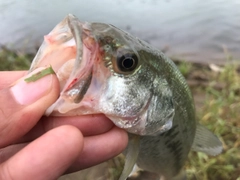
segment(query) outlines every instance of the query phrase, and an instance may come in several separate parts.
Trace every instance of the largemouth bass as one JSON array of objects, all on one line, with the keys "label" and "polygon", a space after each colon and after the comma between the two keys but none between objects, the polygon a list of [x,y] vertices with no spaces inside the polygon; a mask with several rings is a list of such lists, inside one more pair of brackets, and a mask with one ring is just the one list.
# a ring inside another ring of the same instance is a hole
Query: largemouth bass
[{"label": "largemouth bass", "polygon": [[218,138],[205,128],[196,122],[194,105],[192,96],[185,80],[173,62],[157,49],[151,46],[145,42],[109,24],[81,22],[74,15],[68,15],[65,19],[56,26],[49,34],[44,37],[44,41],[31,66],[30,71],[36,68],[51,65],[58,77],[60,83],[61,93],[58,99],[46,112],[47,115],[61,116],[65,115],[72,116],[88,114],[96,114],[103,113],[117,126],[126,130],[129,134],[129,144],[125,152],[126,156],[126,163],[122,174],[120,180],[126,179],[130,173],[135,163],[142,169],[147,172],[155,175],[156,179],[164,178],[165,180],[180,179],[184,179],[185,175],[182,170],[190,149],[203,152],[212,155],[218,155],[222,150],[222,145]]}]

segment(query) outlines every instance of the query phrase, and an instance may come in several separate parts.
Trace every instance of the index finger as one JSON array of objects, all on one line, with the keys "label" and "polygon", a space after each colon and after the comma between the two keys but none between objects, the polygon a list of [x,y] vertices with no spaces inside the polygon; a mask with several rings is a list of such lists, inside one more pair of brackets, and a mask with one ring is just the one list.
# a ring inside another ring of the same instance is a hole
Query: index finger
[{"label": "index finger", "polygon": [[65,125],[70,125],[74,126],[80,130],[85,137],[88,136],[92,136],[102,134],[107,132],[112,129],[114,125],[105,115],[101,114],[95,114],[93,115],[87,115],[67,117],[54,117],[56,116],[50,117],[52,116],[48,117],[43,116],[39,122],[25,135],[16,141],[15,142],[15,143],[19,143],[30,142],[44,134],[48,131],[57,127]]},{"label": "index finger", "polygon": [[81,131],[84,136],[89,136],[101,134],[106,132],[113,128],[114,125],[112,121],[107,118],[104,114],[91,114],[87,115],[75,116],[63,117],[59,117],[53,116],[47,117],[43,117],[45,122],[44,121],[45,130],[49,130],[55,128],[59,126],[66,125],[71,125],[76,127]]}]

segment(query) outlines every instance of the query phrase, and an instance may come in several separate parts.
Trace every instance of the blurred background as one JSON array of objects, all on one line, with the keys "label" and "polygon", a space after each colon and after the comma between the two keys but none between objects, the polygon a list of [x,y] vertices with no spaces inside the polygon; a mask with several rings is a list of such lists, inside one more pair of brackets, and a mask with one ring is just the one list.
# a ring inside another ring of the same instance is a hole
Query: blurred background
[{"label": "blurred background", "polygon": [[47,0],[36,1],[24,0],[19,1],[15,0],[9,0],[5,1],[0,1],[0,44],[12,49],[17,49],[23,52],[35,52],[40,45],[43,39],[43,35],[47,33],[70,12],[83,21],[90,21],[110,23],[135,35],[164,51],[169,56],[193,62],[201,62],[224,63],[226,59],[225,57],[226,49],[235,59],[240,59],[240,0],[210,0],[206,1],[198,0],[103,0],[80,0],[68,0],[64,1],[54,0],[49,1]]}]

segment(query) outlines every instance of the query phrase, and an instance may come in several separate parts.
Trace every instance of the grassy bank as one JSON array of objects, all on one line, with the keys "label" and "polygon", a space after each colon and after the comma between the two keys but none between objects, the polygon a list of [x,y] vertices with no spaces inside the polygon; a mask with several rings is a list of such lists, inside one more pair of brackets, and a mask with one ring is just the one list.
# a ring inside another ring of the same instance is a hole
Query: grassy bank
[{"label": "grassy bank", "polygon": [[240,110],[240,77],[238,65],[230,63],[224,67],[208,66],[191,65],[186,76],[189,85],[193,93],[195,100],[198,120],[212,131],[219,137],[223,144],[224,150],[222,154],[215,157],[211,157],[201,153],[191,152],[186,166],[189,179],[194,180],[240,180]]},{"label": "grassy bank", "polygon": [[34,55],[27,55],[20,52],[13,52],[7,49],[3,48],[0,47],[0,71],[13,70],[27,70],[30,66],[32,58],[33,60]]},{"label": "grassy bank", "polygon": [[[240,78],[238,66],[230,63],[223,67],[219,67],[206,65],[185,63],[183,62],[177,62],[178,66],[186,78],[193,93],[196,105],[197,117],[200,122],[205,125],[217,135],[221,140],[224,146],[224,152],[220,155],[215,157],[211,157],[201,153],[191,152],[189,155],[189,159],[186,164],[186,168],[189,179],[194,180],[240,180],[240,111]],[[5,50],[0,50],[0,70],[13,70],[28,69],[33,56],[16,53],[3,49]]]}]

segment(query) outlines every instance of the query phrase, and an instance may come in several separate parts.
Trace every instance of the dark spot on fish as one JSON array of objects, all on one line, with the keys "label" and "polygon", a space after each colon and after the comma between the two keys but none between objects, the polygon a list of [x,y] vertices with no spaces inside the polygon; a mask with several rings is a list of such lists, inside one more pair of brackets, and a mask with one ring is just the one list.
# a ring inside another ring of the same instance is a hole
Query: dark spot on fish
[{"label": "dark spot on fish", "polygon": [[182,132],[184,133],[184,134],[188,132],[188,131],[187,127],[185,127]]},{"label": "dark spot on fish", "polygon": [[170,135],[169,138],[173,139],[180,133],[176,132],[175,133]]},{"label": "dark spot on fish", "polygon": [[176,138],[179,134],[178,130],[178,126],[176,125],[175,125],[168,131],[162,134],[167,139],[165,144],[166,146],[173,155],[173,156],[175,160],[175,169],[176,173],[182,168],[183,164],[182,153],[183,155],[183,145],[181,141],[180,141]]},{"label": "dark spot on fish", "polygon": [[171,153],[172,153],[175,160],[175,165],[176,171],[178,171],[182,168],[183,164],[182,155],[183,152],[182,147],[183,146],[181,141],[171,141],[167,146],[167,147]]},{"label": "dark spot on fish", "polygon": [[174,131],[179,127],[176,125],[174,126],[168,131],[162,134],[163,136],[168,137],[172,136],[172,133],[174,133]]}]

